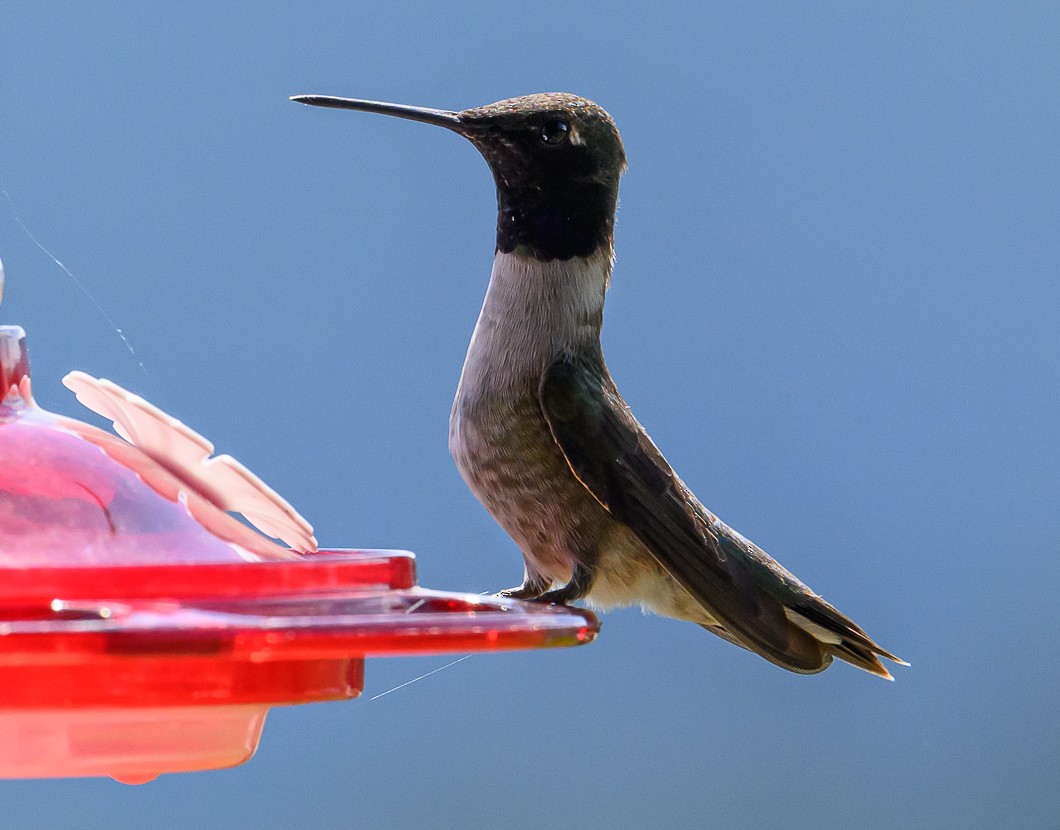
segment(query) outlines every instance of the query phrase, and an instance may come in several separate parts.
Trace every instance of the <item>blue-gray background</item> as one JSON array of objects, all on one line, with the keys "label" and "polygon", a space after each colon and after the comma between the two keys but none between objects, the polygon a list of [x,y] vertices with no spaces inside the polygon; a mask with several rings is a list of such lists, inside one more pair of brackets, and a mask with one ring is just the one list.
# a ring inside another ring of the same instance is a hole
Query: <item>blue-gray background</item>
[{"label": "blue-gray background", "polygon": [[[237,770],[167,777],[138,789],[103,780],[0,783],[3,827],[792,827],[1056,827],[1060,821],[1058,482],[1058,324],[1060,256],[1060,13],[1046,4],[578,4],[420,3],[63,4],[7,1],[0,10],[0,177],[0,251],[9,279],[0,319],[29,330],[38,398],[48,409],[79,412],[58,379],[73,367],[111,378],[153,399],[244,461],[306,513],[324,545],[402,547],[418,552],[422,585],[471,591],[496,590],[521,578],[519,553],[463,486],[446,452],[448,409],[492,260],[493,181],[472,147],[444,131],[381,117],[301,108],[286,96],[311,91],[459,109],[533,91],[571,90],[601,102],[618,120],[632,165],[622,185],[616,268],[604,336],[610,366],[633,409],[702,500],[912,663],[892,685],[842,665],[810,679],[786,673],[690,626],[627,611],[609,614],[596,644],[568,651],[479,656],[371,703],[366,698],[443,664],[446,657],[369,662],[364,700],[273,711],[257,757]],[[134,359],[101,313],[19,227],[16,217],[75,274],[135,348]]]}]

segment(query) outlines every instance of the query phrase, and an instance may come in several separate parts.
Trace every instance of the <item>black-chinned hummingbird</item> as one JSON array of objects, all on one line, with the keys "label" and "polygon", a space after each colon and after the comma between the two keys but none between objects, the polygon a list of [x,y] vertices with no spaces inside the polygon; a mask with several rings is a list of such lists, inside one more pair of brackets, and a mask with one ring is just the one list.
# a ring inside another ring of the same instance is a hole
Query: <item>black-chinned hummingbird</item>
[{"label": "black-chinned hummingbird", "polygon": [[638,605],[659,614],[692,622],[795,673],[822,672],[835,656],[871,673],[891,679],[879,657],[900,661],[763,551],[708,511],[675,473],[622,399],[605,365],[600,340],[604,304],[613,266],[613,235],[619,180],[627,164],[620,134],[608,113],[589,100],[563,92],[524,96],[458,112],[318,95],[293,96],[300,103],[384,114],[446,127],[470,140],[484,156],[494,175],[498,200],[497,245],[489,286],[466,356],[451,414],[449,444],[460,472],[473,492],[520,547],[526,564],[523,584],[504,593],[515,598],[561,603],[582,599],[596,609]]}]

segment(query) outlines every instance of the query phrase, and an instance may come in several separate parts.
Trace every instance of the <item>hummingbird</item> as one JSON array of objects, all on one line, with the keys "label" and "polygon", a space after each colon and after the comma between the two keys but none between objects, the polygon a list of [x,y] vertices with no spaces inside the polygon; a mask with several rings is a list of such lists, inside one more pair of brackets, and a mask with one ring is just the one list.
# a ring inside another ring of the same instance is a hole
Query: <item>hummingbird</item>
[{"label": "hummingbird", "polygon": [[595,609],[639,605],[646,611],[691,622],[794,673],[809,674],[825,670],[835,657],[883,678],[893,679],[879,657],[906,665],[762,550],[708,511],[674,471],[623,400],[606,366],[601,344],[604,305],[614,262],[614,228],[620,178],[627,166],[623,143],[613,118],[599,105],[574,94],[543,92],[458,111],[318,95],[294,95],[291,100],[310,105],[382,114],[440,126],[467,138],[483,155],[495,179],[498,206],[495,256],[486,295],[466,355],[449,421],[449,447],[464,481],[521,550],[525,565],[522,585],[500,593],[513,598],[559,604],[582,600]]}]

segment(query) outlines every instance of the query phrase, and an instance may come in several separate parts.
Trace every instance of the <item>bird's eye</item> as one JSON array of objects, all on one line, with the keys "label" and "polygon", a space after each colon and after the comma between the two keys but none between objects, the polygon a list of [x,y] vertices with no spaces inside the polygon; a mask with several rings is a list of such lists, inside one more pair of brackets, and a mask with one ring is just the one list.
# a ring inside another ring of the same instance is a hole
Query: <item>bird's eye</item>
[{"label": "bird's eye", "polygon": [[549,145],[558,145],[567,140],[570,132],[570,125],[565,120],[555,119],[544,123],[541,128],[540,133],[540,138],[543,143]]}]

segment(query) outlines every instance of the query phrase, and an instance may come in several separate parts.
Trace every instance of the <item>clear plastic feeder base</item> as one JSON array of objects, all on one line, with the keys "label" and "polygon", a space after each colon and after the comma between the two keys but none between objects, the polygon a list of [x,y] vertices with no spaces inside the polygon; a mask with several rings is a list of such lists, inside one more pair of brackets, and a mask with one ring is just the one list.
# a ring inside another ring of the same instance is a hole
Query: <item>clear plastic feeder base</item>
[{"label": "clear plastic feeder base", "polygon": [[0,710],[0,744],[6,749],[0,757],[0,778],[35,778],[108,776],[127,784],[141,784],[155,779],[162,772],[189,772],[241,765],[255,753],[269,707],[258,705],[233,705],[229,706],[184,706],[117,709],[82,709]]}]

